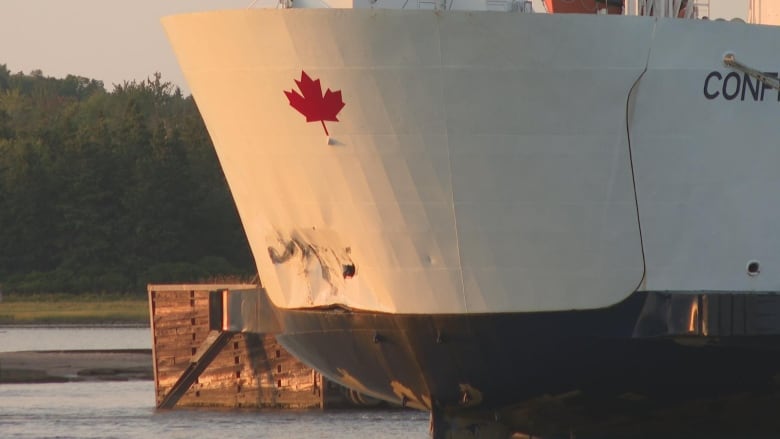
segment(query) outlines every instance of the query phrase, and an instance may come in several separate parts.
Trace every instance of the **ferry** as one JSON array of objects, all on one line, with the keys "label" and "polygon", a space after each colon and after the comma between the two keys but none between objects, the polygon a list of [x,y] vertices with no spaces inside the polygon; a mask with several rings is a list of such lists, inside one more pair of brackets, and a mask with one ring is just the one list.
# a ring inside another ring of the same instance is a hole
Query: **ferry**
[{"label": "ferry", "polygon": [[[534,11],[533,2],[514,0],[281,0],[272,7],[188,14],[163,18],[163,23],[214,144],[249,241],[264,289],[281,324],[280,343],[329,378],[372,397],[431,412],[432,438],[658,438],[759,438],[780,436],[780,130],[780,27],[706,18],[706,0],[544,0],[543,11]],[[749,18],[755,22],[778,17],[778,2],[752,0]]]}]

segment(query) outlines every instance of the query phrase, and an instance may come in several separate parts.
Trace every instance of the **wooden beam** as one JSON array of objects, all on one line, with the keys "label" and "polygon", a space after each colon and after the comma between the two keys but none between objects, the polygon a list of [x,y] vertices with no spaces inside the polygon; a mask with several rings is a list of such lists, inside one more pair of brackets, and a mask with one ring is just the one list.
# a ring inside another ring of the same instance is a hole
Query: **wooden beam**
[{"label": "wooden beam", "polygon": [[232,337],[233,333],[212,330],[194,355],[188,367],[157,406],[161,409],[168,409],[173,408],[180,399],[225,346],[228,340]]}]

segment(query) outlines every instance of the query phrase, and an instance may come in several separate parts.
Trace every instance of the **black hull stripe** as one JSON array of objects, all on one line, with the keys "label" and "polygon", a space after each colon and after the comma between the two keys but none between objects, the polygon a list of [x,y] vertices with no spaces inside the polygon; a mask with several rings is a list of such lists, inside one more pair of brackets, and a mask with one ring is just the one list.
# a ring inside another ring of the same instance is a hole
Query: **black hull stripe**
[{"label": "black hull stripe", "polygon": [[283,331],[277,338],[294,354],[338,382],[387,400],[456,417],[482,419],[501,419],[514,430],[552,436],[577,432],[577,437],[622,437],[642,431],[657,434],[721,435],[738,427],[743,434],[780,435],[780,416],[774,415],[780,407],[780,295],[637,293],[616,306],[590,311],[473,315],[399,315],[362,312],[279,310]]}]

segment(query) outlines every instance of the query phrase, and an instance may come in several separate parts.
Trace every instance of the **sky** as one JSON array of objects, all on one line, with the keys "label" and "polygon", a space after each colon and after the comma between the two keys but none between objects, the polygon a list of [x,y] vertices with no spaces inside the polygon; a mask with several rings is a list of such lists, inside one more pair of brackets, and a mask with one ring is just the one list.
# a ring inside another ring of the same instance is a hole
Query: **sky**
[{"label": "sky", "polygon": [[[104,81],[108,89],[125,81],[145,79],[160,71],[163,81],[169,81],[189,92],[160,22],[161,17],[177,13],[222,9],[247,8],[253,0],[133,0],[129,1],[107,0],[0,0],[0,64],[5,64],[10,71],[28,73],[33,70],[41,70],[45,76],[62,77],[71,74]],[[746,18],[749,0],[711,0],[711,18]],[[258,0],[256,6],[275,4],[275,0]],[[536,10],[541,10],[540,0],[534,0]]]}]

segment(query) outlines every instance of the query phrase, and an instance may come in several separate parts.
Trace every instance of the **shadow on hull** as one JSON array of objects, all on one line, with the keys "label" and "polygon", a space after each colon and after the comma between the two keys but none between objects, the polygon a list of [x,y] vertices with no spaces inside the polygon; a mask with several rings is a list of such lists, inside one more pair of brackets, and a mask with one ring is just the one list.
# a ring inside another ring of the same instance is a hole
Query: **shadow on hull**
[{"label": "shadow on hull", "polygon": [[662,438],[752,439],[777,438],[780,430],[780,296],[771,294],[729,294],[637,293],[613,307],[586,311],[452,315],[411,315],[375,313],[338,308],[303,310],[275,309],[262,290],[251,290],[247,296],[237,296],[230,307],[244,310],[228,318],[245,332],[275,332],[280,343],[302,361],[320,370],[325,376],[358,392],[400,405],[431,411],[433,438],[502,438],[513,437],[621,439]]},{"label": "shadow on hull", "polygon": [[283,332],[277,339],[297,357],[344,385],[388,401],[432,412],[433,438],[506,438],[516,432],[543,438],[752,438],[779,437],[780,425],[780,295],[637,293],[614,307],[588,311],[468,315],[397,315],[343,310],[276,310]]}]

